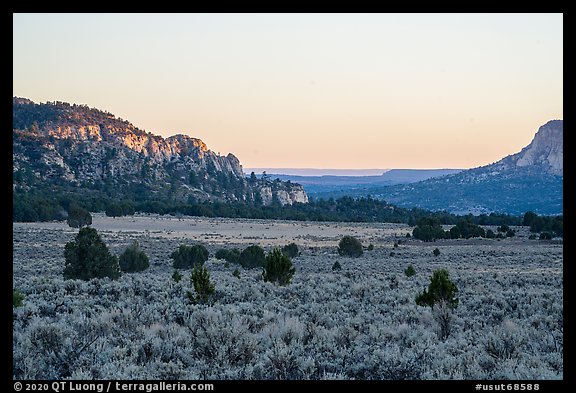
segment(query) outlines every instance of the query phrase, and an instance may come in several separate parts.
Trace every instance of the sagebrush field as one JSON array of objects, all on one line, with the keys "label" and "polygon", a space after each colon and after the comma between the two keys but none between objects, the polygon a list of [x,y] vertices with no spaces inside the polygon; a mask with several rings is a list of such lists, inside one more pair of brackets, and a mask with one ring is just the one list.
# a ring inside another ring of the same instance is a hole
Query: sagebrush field
[{"label": "sagebrush field", "polygon": [[[13,223],[13,285],[25,295],[22,306],[13,308],[13,378],[18,379],[457,379],[563,379],[563,245],[553,241],[528,240],[528,228],[516,227],[516,237],[504,239],[445,240],[427,243],[405,237],[414,228],[401,224],[322,223],[153,216],[111,218],[95,213],[92,227],[96,228],[113,254],[118,255],[136,239],[149,257],[151,267],[144,272],[124,274],[117,280],[63,280],[64,246],[79,232],[63,223]],[[262,269],[243,270],[240,266],[213,258],[216,250],[258,244],[267,250],[295,242],[301,254],[293,259],[296,271],[289,286],[277,286],[261,280]],[[180,270],[184,277],[178,284],[171,278],[174,271],[170,254],[181,244],[204,244],[211,254],[206,264],[217,292],[213,304],[193,304],[185,294],[192,289],[189,270]],[[428,286],[434,269],[445,268],[458,288],[459,303],[450,316],[450,335],[443,341],[434,310],[416,305],[415,297]],[[337,243],[346,234],[360,239],[365,251],[358,259],[338,255]],[[417,273],[408,278],[404,271],[411,264]],[[331,270],[336,260],[341,264],[341,271]],[[240,269],[239,277],[232,274],[235,269]]]}]

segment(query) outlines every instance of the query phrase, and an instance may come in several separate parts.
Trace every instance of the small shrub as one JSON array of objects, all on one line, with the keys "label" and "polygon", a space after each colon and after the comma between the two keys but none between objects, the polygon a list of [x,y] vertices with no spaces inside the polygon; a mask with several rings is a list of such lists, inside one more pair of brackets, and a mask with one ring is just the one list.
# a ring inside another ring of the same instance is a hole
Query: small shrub
[{"label": "small shrub", "polygon": [[[192,270],[191,275],[191,280],[195,290],[196,294],[196,302],[206,303],[213,295],[215,291],[215,284],[210,281],[210,275],[207,269],[204,265],[196,264]],[[190,295],[187,296],[190,298]]]},{"label": "small shrub", "polygon": [[136,240],[120,255],[119,260],[120,269],[124,272],[137,272],[146,270],[149,266],[149,259],[145,252],[141,250],[137,241]]},{"label": "small shrub", "polygon": [[539,236],[539,239],[542,240],[551,240],[552,238],[552,233],[548,232],[541,232]]},{"label": "small shrub", "polygon": [[233,271],[232,275],[237,278],[239,279],[241,274],[239,269],[237,268]]},{"label": "small shrub", "polygon": [[458,290],[457,286],[453,283],[449,277],[448,271],[444,269],[439,269],[434,271],[428,289],[423,292],[418,294],[415,299],[417,305],[422,306],[431,306],[434,320],[438,323],[439,329],[439,338],[443,340],[447,339],[451,332],[452,311],[458,304],[459,300],[455,297]]},{"label": "small shrub", "polygon": [[332,271],[341,271],[342,269],[341,265],[337,260],[332,266]]},{"label": "small shrub", "polygon": [[181,244],[179,248],[172,253],[170,257],[174,260],[173,265],[174,269],[186,269],[191,268],[198,264],[203,265],[208,259],[209,254],[207,250],[203,245],[199,244],[191,246]]},{"label": "small shrub", "polygon": [[178,270],[174,270],[173,275],[172,273],[172,278],[176,283],[180,282],[183,277],[183,276]]},{"label": "small shrub", "polygon": [[339,255],[354,257],[359,257],[363,254],[363,250],[362,245],[359,240],[352,236],[346,235],[340,241],[338,247],[338,251]]},{"label": "small shrub", "polygon": [[369,246],[367,248],[368,251],[372,251],[374,250],[374,246],[373,244],[369,244]]},{"label": "small shrub", "polygon": [[440,251],[438,248],[435,248],[433,251],[434,256],[436,256],[436,257],[440,255],[441,252]]},{"label": "small shrub", "polygon": [[445,301],[448,307],[455,308],[459,302],[457,298],[455,297],[458,291],[457,287],[450,278],[447,270],[443,269],[434,270],[428,289],[416,296],[416,303],[421,306],[428,306],[432,307],[436,304]]},{"label": "small shrub", "polygon": [[118,279],[121,273],[117,257],[112,255],[96,230],[90,227],[85,227],[80,229],[74,240],[66,244],[64,252],[65,261],[65,265],[63,274],[65,279],[74,279],[89,280],[93,278],[99,278],[108,277],[112,279]]},{"label": "small shrub", "polygon": [[395,275],[388,278],[389,282],[390,289],[394,289],[398,288],[398,284],[399,285],[397,277]]},{"label": "small shrub", "polygon": [[530,240],[534,240],[536,239],[536,235],[534,234],[530,234],[528,238]]},{"label": "small shrub", "polygon": [[265,263],[265,253],[263,248],[257,245],[251,245],[246,248],[241,252],[239,260],[240,263],[243,268],[248,268],[263,267]]},{"label": "small shrub", "polygon": [[433,306],[432,309],[433,318],[438,324],[439,328],[438,335],[441,340],[446,340],[449,336],[451,332],[452,322],[452,311],[450,307],[445,300],[443,300]]},{"label": "small shrub", "polygon": [[289,284],[294,273],[295,273],[295,269],[289,257],[284,254],[280,249],[276,248],[266,255],[264,268],[262,275],[263,281],[270,282],[283,286]]},{"label": "small shrub", "polygon": [[215,257],[220,260],[226,260],[227,262],[234,263],[239,263],[240,257],[240,252],[241,251],[236,248],[230,250],[226,249],[220,249],[215,253]]},{"label": "small shrub", "polygon": [[21,307],[25,298],[25,295],[18,290],[16,289],[14,290],[13,291],[13,307]]},{"label": "small shrub", "polygon": [[411,277],[415,275],[416,273],[416,271],[414,267],[410,264],[405,270],[405,274],[407,277]]},{"label": "small shrub", "polygon": [[299,251],[298,246],[294,243],[290,243],[290,244],[283,246],[281,250],[286,256],[290,258],[294,258],[298,256],[299,255]]},{"label": "small shrub", "polygon": [[195,304],[197,301],[196,297],[192,291],[188,290],[186,292],[186,296],[188,300],[191,304]]},{"label": "small shrub", "polygon": [[488,229],[486,232],[486,238],[491,238],[489,239],[495,238],[495,234],[492,229]]}]

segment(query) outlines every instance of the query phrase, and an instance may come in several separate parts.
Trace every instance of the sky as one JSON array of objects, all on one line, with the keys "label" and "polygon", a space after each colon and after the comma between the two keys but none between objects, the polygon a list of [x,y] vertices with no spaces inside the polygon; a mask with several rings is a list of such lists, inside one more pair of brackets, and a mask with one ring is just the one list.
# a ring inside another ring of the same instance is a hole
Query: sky
[{"label": "sky", "polygon": [[236,155],[244,167],[365,169],[370,168],[469,168],[490,164],[529,145],[538,128],[549,120],[563,118],[563,14],[415,14],[162,14],[13,14],[13,96],[29,98],[35,102],[58,101],[81,104],[111,112],[139,128],[165,137],[179,133],[202,139],[215,153]]}]

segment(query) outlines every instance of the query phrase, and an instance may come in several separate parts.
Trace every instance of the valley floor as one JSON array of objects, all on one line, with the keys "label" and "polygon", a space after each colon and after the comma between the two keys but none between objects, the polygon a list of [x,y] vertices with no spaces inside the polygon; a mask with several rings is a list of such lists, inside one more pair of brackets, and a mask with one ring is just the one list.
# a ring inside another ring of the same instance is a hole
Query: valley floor
[{"label": "valley floor", "polygon": [[[502,240],[490,239],[446,240],[427,243],[405,237],[413,228],[400,224],[329,223],[153,216],[111,218],[95,213],[92,222],[114,255],[118,255],[135,239],[150,258],[150,269],[141,273],[123,274],[119,280],[63,281],[64,247],[79,232],[63,223],[13,223],[13,283],[25,296],[24,305],[13,310],[14,379],[493,379],[563,379],[563,245],[548,241],[528,240],[528,228],[518,227],[516,237]],[[261,269],[246,270],[211,257],[206,264],[218,292],[214,305],[190,304],[185,292],[193,289],[187,270],[181,283],[174,283],[171,254],[179,245],[202,242],[213,255],[220,248],[243,248],[250,244],[262,245],[266,250],[296,242],[302,254],[292,260],[297,269],[291,284],[282,288],[261,280]],[[428,285],[433,270],[445,267],[458,287],[459,304],[452,314],[450,335],[445,341],[439,337],[435,311],[415,304],[414,297]],[[359,258],[339,257],[336,246],[343,235],[356,236],[366,248],[371,243],[375,248]],[[418,274],[407,278],[403,271],[411,263]],[[332,266],[338,260],[343,270],[333,273]],[[231,274],[237,267],[241,270],[239,279]],[[432,251],[437,247],[441,253],[436,258]]]}]

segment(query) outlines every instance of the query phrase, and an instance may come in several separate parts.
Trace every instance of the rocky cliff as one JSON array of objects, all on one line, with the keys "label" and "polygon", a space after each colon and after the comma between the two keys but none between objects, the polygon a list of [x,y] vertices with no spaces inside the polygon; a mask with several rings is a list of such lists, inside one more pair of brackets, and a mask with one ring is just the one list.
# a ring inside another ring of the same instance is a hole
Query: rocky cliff
[{"label": "rocky cliff", "polygon": [[513,214],[522,214],[529,210],[539,214],[563,214],[563,120],[551,120],[539,128],[530,144],[518,152],[486,166],[465,170],[455,174],[434,178],[411,184],[369,189],[372,195],[402,207],[418,207],[434,210],[444,210],[457,214],[488,214],[493,212]]},{"label": "rocky cliff", "polygon": [[[32,190],[39,187],[84,188],[100,190],[118,197],[126,194],[145,193],[182,201],[194,200],[199,201],[209,200],[232,202],[252,202],[260,198],[264,204],[271,204],[275,198],[282,204],[291,204],[297,202],[307,202],[307,196],[300,185],[281,183],[272,187],[266,182],[250,183],[245,179],[240,162],[232,153],[222,157],[209,149],[202,140],[181,134],[165,138],[139,129],[128,122],[109,113],[85,106],[58,102],[36,104],[27,99],[14,97],[13,102],[13,188],[20,190]],[[264,198],[269,193],[272,197]]]},{"label": "rocky cliff", "polygon": [[531,143],[518,153],[507,157],[499,162],[501,167],[514,166],[521,168],[526,167],[541,171],[552,175],[563,176],[563,120],[551,120],[539,128]]}]

